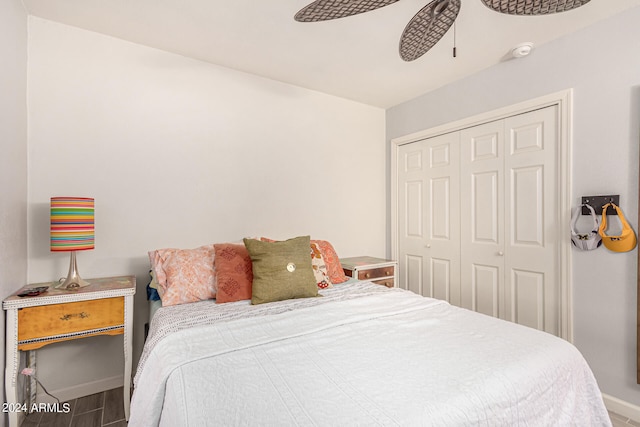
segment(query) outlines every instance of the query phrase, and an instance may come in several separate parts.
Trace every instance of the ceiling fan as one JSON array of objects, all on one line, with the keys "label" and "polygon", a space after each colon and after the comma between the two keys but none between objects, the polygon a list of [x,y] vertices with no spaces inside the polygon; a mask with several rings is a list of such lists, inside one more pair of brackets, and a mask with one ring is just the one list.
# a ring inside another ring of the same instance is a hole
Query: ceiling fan
[{"label": "ceiling fan", "polygon": [[[432,0],[416,14],[406,26],[400,39],[399,52],[402,59],[406,61],[413,61],[427,52],[440,40],[453,24],[460,10],[461,0]],[[294,20],[301,22],[313,22],[329,20],[350,16],[374,10],[394,3],[399,0],[316,0],[302,9],[295,15]],[[589,2],[591,0],[481,0],[484,5],[493,10],[502,13],[512,15],[543,15],[562,12],[577,8]]]}]

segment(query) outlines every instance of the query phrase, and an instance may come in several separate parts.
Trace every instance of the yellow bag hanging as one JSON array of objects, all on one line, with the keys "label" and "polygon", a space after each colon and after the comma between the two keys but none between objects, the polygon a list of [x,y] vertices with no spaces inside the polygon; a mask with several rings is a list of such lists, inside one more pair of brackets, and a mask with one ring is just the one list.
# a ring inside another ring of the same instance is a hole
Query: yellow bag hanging
[{"label": "yellow bag hanging", "polygon": [[[635,248],[637,242],[635,233],[634,232],[626,220],[621,209],[613,203],[609,203],[603,206],[602,219],[599,229],[599,233],[602,239],[604,246],[608,249],[615,252],[626,252]],[[609,206],[612,206],[616,211],[622,225],[622,230],[620,236],[607,236],[605,232],[607,225],[606,211]]]}]

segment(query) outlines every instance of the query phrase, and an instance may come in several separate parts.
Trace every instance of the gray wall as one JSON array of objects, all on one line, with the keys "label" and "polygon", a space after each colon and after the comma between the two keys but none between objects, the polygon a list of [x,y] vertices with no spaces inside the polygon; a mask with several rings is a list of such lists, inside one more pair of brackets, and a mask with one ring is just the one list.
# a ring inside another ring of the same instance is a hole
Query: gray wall
[{"label": "gray wall", "polygon": [[[574,88],[572,198],[574,207],[581,195],[620,194],[622,207],[633,226],[637,231],[638,193],[638,151],[640,120],[640,58],[636,46],[640,38],[640,8],[634,8],[620,15],[553,42],[537,47],[530,56],[522,59],[506,61],[472,76],[387,110],[387,140],[569,88]],[[603,392],[638,406],[640,400],[640,386],[636,384],[636,249],[628,253],[613,253],[603,248],[596,251],[572,253],[573,267],[574,338],[576,344],[592,368]]]},{"label": "gray wall", "polygon": [[[27,272],[27,16],[20,0],[0,1],[0,56],[2,63],[0,70],[0,186],[2,193],[0,200],[0,298],[4,299],[26,282]],[[0,317],[0,348],[4,349],[5,343],[4,334],[5,314]],[[0,419],[0,427],[6,424],[6,414],[1,414]],[[4,351],[0,351],[0,366],[4,366]],[[2,369],[2,393],[4,396],[4,369]]]},{"label": "gray wall", "polygon": [[[0,299],[4,299],[19,287],[26,283],[27,265],[27,145],[26,76],[27,54],[27,17],[21,2],[17,0],[0,1],[0,55],[2,66],[0,66],[0,185],[2,197],[0,197]],[[0,366],[4,366],[4,354],[5,342],[4,331],[5,315],[0,317],[0,358]],[[0,417],[0,427],[6,423],[6,417],[3,413]],[[4,394],[4,369],[2,369],[2,394]]]}]

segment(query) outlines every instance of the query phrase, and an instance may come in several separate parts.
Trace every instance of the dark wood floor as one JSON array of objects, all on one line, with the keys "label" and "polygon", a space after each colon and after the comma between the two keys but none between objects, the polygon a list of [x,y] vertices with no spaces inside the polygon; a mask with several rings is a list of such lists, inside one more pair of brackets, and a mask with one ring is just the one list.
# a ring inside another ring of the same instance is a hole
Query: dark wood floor
[{"label": "dark wood floor", "polygon": [[124,416],[123,397],[123,392],[122,388],[117,388],[112,390],[83,397],[68,402],[71,410],[67,413],[61,412],[36,412],[29,414],[21,425],[25,427],[98,427],[106,426],[111,427],[126,427],[127,423]]}]

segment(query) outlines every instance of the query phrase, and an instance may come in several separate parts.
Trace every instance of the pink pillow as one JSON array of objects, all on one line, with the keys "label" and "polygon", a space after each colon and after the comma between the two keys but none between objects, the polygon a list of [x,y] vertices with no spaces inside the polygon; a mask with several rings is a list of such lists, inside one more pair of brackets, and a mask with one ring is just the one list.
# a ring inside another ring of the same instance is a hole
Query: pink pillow
[{"label": "pink pillow", "polygon": [[311,244],[317,244],[319,248],[326,266],[329,278],[332,284],[338,284],[347,281],[348,279],[343,270],[337,254],[332,245],[328,241],[322,240],[311,240]]},{"label": "pink pillow", "polygon": [[248,252],[244,244],[239,244],[226,243],[222,244],[215,244],[215,268],[217,287],[217,292],[216,303],[223,303],[244,300],[252,299],[252,285],[253,279],[252,262]]},{"label": "pink pillow", "polygon": [[163,306],[182,304],[215,298],[216,294],[214,268],[214,258],[215,254],[213,245],[208,245],[193,249],[162,249],[149,252],[149,257],[158,285],[158,290]]}]

